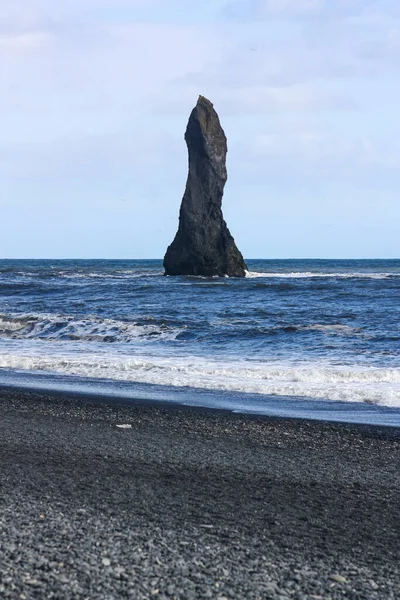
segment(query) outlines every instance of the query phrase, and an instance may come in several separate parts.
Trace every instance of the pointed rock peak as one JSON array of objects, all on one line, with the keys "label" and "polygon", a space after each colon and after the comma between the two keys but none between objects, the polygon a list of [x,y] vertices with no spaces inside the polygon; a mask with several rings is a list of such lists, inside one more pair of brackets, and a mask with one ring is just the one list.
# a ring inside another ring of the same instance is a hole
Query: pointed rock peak
[{"label": "pointed rock peak", "polygon": [[189,156],[189,170],[185,193],[181,204],[178,231],[172,243],[168,248],[164,260],[165,275],[180,275],[225,276],[244,277],[247,267],[224,220],[221,207],[224,187],[227,179],[226,164],[227,144],[226,137],[212,103],[205,96],[200,96],[190,115],[185,135]]},{"label": "pointed rock peak", "polygon": [[213,103],[204,96],[200,95],[199,95],[197,103],[197,106],[201,106],[213,109]]}]

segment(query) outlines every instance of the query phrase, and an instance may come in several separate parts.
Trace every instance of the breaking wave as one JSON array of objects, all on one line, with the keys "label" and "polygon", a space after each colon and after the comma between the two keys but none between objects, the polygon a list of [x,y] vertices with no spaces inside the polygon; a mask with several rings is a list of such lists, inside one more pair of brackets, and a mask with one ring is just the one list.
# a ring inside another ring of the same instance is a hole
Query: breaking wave
[{"label": "breaking wave", "polygon": [[256,272],[246,271],[246,278],[252,279],[261,278],[273,278],[294,279],[317,278],[340,278],[349,279],[353,278],[374,279],[385,279],[399,276],[399,273],[371,272],[330,272],[326,273],[322,272],[276,272]]},{"label": "breaking wave", "polygon": [[62,269],[50,266],[42,269],[24,269],[14,267],[0,268],[0,276],[10,278],[20,278],[21,280],[32,279],[38,280],[45,279],[106,279],[117,280],[122,279],[157,278],[163,275],[163,270],[131,269],[112,269],[100,271],[96,270],[78,269]]},{"label": "breaking wave", "polygon": [[92,342],[126,342],[157,339],[162,338],[172,340],[182,331],[177,328],[172,328],[164,324],[140,324],[136,322],[126,322],[110,319],[106,319],[89,315],[80,319],[75,316],[46,314],[36,315],[12,315],[0,314],[0,338],[19,339],[66,340]]},{"label": "breaking wave", "polygon": [[[139,341],[146,341],[164,340],[168,341],[194,339],[203,339],[205,334],[198,329],[194,331],[187,325],[183,324],[178,320],[166,319],[168,323],[163,322],[159,323],[143,318],[136,321],[123,321],[91,315],[86,315],[80,318],[72,315],[42,314],[0,314],[0,339],[63,341],[100,342],[109,343],[127,343]],[[278,324],[272,327],[265,327],[250,319],[233,318],[219,321],[214,320],[212,333],[207,332],[206,336],[209,342],[228,341],[234,338],[241,340],[248,339],[255,340],[282,335],[298,334],[304,332],[319,332],[327,335],[344,336],[358,336],[362,333],[362,329],[338,323],[326,324],[317,323],[304,325],[287,323]]]},{"label": "breaking wave", "polygon": [[309,365],[274,365],[270,364],[226,361],[215,361],[198,357],[133,356],[102,354],[64,354],[42,355],[30,352],[20,353],[0,353],[0,367],[19,370],[49,372],[61,374],[139,383],[144,383],[167,386],[199,388],[217,391],[226,391],[268,395],[367,403],[395,407],[400,407],[400,369],[339,367],[321,364]]}]

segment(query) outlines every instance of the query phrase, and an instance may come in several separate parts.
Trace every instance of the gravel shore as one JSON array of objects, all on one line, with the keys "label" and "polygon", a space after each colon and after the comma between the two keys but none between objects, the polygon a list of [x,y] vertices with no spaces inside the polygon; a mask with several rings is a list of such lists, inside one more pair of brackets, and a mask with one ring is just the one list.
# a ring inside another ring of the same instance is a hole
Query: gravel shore
[{"label": "gravel shore", "polygon": [[153,598],[188,599],[196,598],[290,600],[366,599],[397,600],[400,596],[400,429],[261,418],[186,408],[127,405],[76,396],[0,389],[0,598],[11,599],[108,600]]}]

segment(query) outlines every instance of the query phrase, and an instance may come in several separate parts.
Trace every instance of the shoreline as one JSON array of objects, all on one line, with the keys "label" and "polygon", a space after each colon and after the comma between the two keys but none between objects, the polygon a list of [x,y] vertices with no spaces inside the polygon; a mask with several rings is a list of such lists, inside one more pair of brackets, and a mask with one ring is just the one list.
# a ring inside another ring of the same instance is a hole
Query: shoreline
[{"label": "shoreline", "polygon": [[[8,391],[23,394],[35,393],[55,398],[70,398],[75,397],[83,402],[103,404],[111,403],[127,406],[152,406],[161,408],[205,411],[241,415],[249,419],[282,419],[324,422],[370,427],[386,427],[400,430],[400,408],[355,402],[342,402],[322,399],[286,396],[269,396],[212,391],[205,389],[163,386],[144,383],[132,383],[101,379],[96,380],[78,377],[24,372],[19,373],[0,369],[0,394]],[[250,406],[247,410],[243,399]]]},{"label": "shoreline", "polygon": [[255,423],[288,426],[305,426],[311,429],[315,426],[316,431],[321,427],[341,431],[369,434],[373,437],[400,440],[400,426],[393,424],[381,424],[340,421],[332,421],[328,419],[322,419],[238,412],[223,407],[219,408],[198,405],[180,404],[163,400],[140,398],[129,398],[121,396],[91,393],[78,391],[53,390],[0,384],[0,411],[4,401],[18,411],[46,411],[46,405],[49,410],[53,407],[65,410],[73,406],[79,413],[79,409],[93,411],[100,410],[114,410],[116,414],[129,418],[139,412],[158,412],[177,419],[185,417],[192,419],[206,417]]},{"label": "shoreline", "polygon": [[[367,423],[314,418],[286,416],[267,414],[238,412],[224,407],[219,408],[207,406],[175,403],[171,401],[146,398],[127,397],[110,394],[98,394],[94,392],[74,391],[40,388],[29,388],[24,386],[0,384],[0,403],[4,396],[17,394],[20,399],[33,397],[46,398],[51,402],[64,401],[87,405],[124,407],[128,409],[156,409],[182,413],[188,412],[199,416],[203,414],[218,415],[227,417],[231,416],[251,421],[286,421],[312,424],[317,423],[364,430],[379,431],[392,430],[395,437],[400,436],[400,426],[396,424],[383,424]],[[397,409],[388,408],[397,413]]]},{"label": "shoreline", "polygon": [[[396,428],[265,417],[194,407],[143,403],[129,404],[72,394],[0,389],[0,460],[1,478],[0,509],[0,591],[3,598],[99,598],[251,598],[308,600],[332,598],[396,600],[400,589],[400,431]],[[127,430],[116,427],[128,423]]]}]

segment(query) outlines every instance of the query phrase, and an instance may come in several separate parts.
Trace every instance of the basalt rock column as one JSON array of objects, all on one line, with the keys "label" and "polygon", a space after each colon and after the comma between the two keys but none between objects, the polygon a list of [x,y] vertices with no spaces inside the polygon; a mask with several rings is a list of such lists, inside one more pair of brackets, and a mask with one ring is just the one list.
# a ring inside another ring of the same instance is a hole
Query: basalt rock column
[{"label": "basalt rock column", "polygon": [[247,267],[224,220],[221,207],[224,188],[227,178],[226,162],[227,140],[212,103],[201,95],[190,116],[185,135],[189,156],[189,172],[185,191],[180,210],[178,231],[172,243],[168,248],[164,258],[165,275],[180,275],[244,277]]}]

